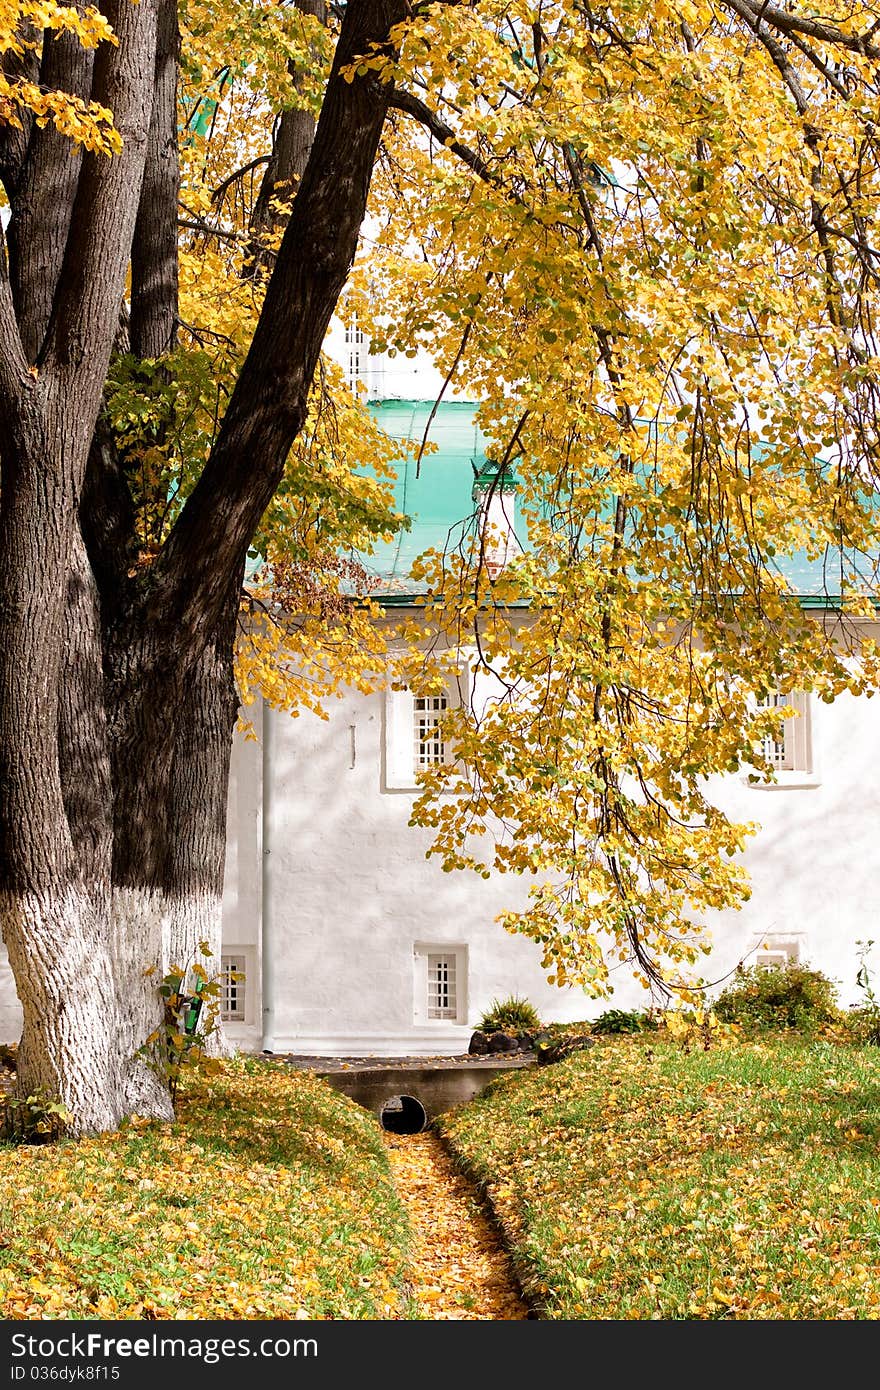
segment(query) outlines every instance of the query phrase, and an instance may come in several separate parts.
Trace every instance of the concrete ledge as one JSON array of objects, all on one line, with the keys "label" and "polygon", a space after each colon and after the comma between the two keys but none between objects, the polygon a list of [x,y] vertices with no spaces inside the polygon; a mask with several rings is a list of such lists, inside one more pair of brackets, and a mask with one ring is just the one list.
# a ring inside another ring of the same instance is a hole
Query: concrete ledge
[{"label": "concrete ledge", "polygon": [[419,1101],[425,1110],[429,1122],[433,1117],[471,1100],[483,1093],[493,1080],[509,1071],[535,1066],[534,1059],[528,1056],[520,1056],[501,1062],[496,1059],[480,1058],[457,1067],[434,1067],[413,1063],[403,1066],[371,1067],[347,1070],[314,1068],[332,1087],[379,1116],[386,1102],[395,1095],[408,1095]]}]

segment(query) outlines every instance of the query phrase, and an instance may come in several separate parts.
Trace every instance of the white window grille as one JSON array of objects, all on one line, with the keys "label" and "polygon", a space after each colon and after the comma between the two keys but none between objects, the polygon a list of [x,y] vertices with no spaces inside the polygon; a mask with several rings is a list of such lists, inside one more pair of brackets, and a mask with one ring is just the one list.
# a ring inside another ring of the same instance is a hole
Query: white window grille
[{"label": "white window grille", "polygon": [[457,1003],[456,954],[452,953],[429,953],[427,960],[427,1016],[429,1020],[438,1019],[457,1019]]},{"label": "white window grille", "polygon": [[448,711],[459,708],[461,702],[469,698],[470,676],[468,667],[463,663],[454,675],[450,675],[447,685],[430,695],[417,695],[407,685],[395,682],[386,689],[384,712],[382,786],[384,791],[417,791],[419,784],[419,773],[431,767],[454,764],[456,755],[455,743],[443,730],[443,721]]},{"label": "white window grille", "polygon": [[222,1021],[245,1021],[246,960],[244,955],[224,955],[221,958],[220,986],[221,988],[220,1013]]},{"label": "white window grille", "polygon": [[[792,740],[786,737],[788,731],[786,727],[789,721],[785,719],[781,739],[770,733],[762,737],[760,750],[762,755],[774,768],[791,770],[794,766]],[[772,692],[759,698],[757,702],[758,709],[772,709],[784,707],[789,703],[789,697],[779,692]]]},{"label": "white window grille", "polygon": [[362,381],[367,365],[366,337],[363,331],[358,325],[355,315],[345,327],[345,343],[349,350],[348,355],[347,384],[352,393],[357,393],[358,384]]},{"label": "white window grille", "polygon": [[416,696],[413,700],[414,754],[414,769],[442,764],[446,763],[446,749],[441,727],[442,717],[447,708],[447,698],[445,694],[430,696]]},{"label": "white window grille", "polygon": [[760,710],[767,710],[788,708],[794,711],[783,720],[781,729],[765,734],[760,741],[759,750],[762,756],[774,770],[782,772],[811,772],[812,766],[809,708],[808,695],[804,692],[788,692],[772,691],[758,698],[755,706]]}]

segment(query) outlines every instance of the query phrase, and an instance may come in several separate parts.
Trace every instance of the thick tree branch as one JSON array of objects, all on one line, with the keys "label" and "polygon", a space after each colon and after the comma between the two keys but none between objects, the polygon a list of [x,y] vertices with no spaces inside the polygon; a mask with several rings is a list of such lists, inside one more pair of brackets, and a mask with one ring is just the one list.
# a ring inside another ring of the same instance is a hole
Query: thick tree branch
[{"label": "thick tree branch", "polygon": [[[36,361],[46,333],[69,232],[71,214],[82,162],[82,148],[50,123],[41,127],[33,122],[24,164],[12,199],[9,230],[10,276],[22,340],[29,362]],[[88,100],[94,64],[95,52],[85,49],[74,34],[64,33],[56,37],[45,35],[39,81],[44,90],[61,90],[81,99]]]},{"label": "thick tree branch", "polygon": [[[27,362],[18,328],[9,280],[5,274],[0,274],[0,424],[3,428],[4,434],[8,434],[17,415],[21,396],[21,389],[27,373]],[[0,442],[0,462],[3,457],[3,446]],[[4,252],[0,247],[0,256]]]},{"label": "thick tree branch", "polygon": [[395,88],[389,100],[389,106],[413,117],[441,144],[462,160],[481,180],[504,192],[515,201],[521,203],[522,199],[505,185],[501,176],[494,172],[478,154],[459,140],[451,128],[417,96],[400,88]]},{"label": "thick tree branch", "polygon": [[179,46],[177,0],[160,0],[157,31],[154,98],[145,169],[132,249],[132,282],[130,332],[131,350],[140,358],[158,358],[173,347],[176,333],[178,301],[178,261],[177,206],[180,183],[177,126],[177,89]]},{"label": "thick tree branch", "polygon": [[[25,162],[33,121],[33,115],[27,110],[19,112],[20,125],[16,126],[7,121],[0,123],[0,179],[10,202],[14,198]],[[20,80],[34,82],[39,80],[40,55],[28,48],[21,56],[10,50],[3,54],[0,66],[3,75],[12,81]]]},{"label": "thick tree branch", "polygon": [[[271,258],[271,250],[266,244],[269,237],[283,228],[289,215],[281,204],[292,201],[307,164],[317,125],[309,110],[289,109],[282,112],[273,136],[273,147],[250,220],[250,253],[247,274],[257,280],[265,273],[266,261]],[[327,17],[325,0],[295,0],[296,8],[326,24]],[[302,77],[290,63],[289,68],[295,90],[301,86]]]},{"label": "thick tree branch", "polygon": [[837,47],[861,54],[871,58],[880,58],[880,48],[872,42],[877,26],[873,26],[863,34],[853,35],[846,33],[834,25],[765,3],[761,0],[757,4],[752,0],[723,0],[724,4],[741,14],[747,10],[751,24],[762,21],[785,35],[802,34]]},{"label": "thick tree branch", "polygon": [[269,163],[272,157],[271,155],[259,155],[223,179],[212,192],[211,197],[212,204],[220,206],[228,189],[236,182],[242,179],[263,165]]},{"label": "thick tree branch", "polygon": [[[21,386],[27,371],[27,362],[18,327],[9,278],[7,252],[3,230],[0,225],[0,426],[4,426],[4,433],[8,433],[17,414],[20,400]],[[0,463],[3,456],[2,440],[0,442]]]},{"label": "thick tree branch", "polygon": [[377,45],[391,53],[389,30],[407,17],[406,0],[360,0],[346,9],[312,150],[268,286],[259,323],[210,457],[155,566],[150,605],[165,630],[181,632],[196,652],[212,636],[227,594],[229,576],[241,562],[254,531],[280,480],[289,449],[305,420],[309,388],[329,321],[353,260],[390,92],[373,71],[351,74],[350,65]]},{"label": "thick tree branch", "polygon": [[57,294],[41,361],[56,374],[63,391],[76,380],[81,400],[79,427],[88,439],[93,429],[117,323],[141,188],[153,100],[158,0],[142,0],[134,6],[125,0],[108,0],[106,13],[118,38],[118,45],[102,44],[96,56],[92,98],[111,108],[124,145],[121,154],[111,159],[88,153],[84,158]]}]

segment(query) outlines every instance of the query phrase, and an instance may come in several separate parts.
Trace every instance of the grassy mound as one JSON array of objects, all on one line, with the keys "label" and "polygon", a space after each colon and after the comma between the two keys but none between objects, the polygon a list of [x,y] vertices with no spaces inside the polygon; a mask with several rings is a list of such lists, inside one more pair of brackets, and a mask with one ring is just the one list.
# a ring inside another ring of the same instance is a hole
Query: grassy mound
[{"label": "grassy mound", "polygon": [[443,1118],[442,1128],[460,1160],[489,1190],[528,1288],[552,1319],[847,1319],[880,1317],[880,1054],[876,1048],[843,1047],[820,1041],[780,1040],[686,1052],[669,1040],[612,1038],[553,1067],[504,1077],[481,1099]]}]

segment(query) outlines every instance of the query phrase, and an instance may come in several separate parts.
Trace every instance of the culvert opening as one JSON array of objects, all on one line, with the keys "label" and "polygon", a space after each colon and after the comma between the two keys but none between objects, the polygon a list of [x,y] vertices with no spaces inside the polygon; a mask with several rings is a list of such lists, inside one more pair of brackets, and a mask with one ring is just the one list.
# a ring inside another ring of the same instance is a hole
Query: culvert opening
[{"label": "culvert opening", "polygon": [[379,1116],[381,1127],[388,1132],[400,1135],[410,1135],[422,1132],[427,1124],[427,1113],[423,1105],[417,1098],[406,1095],[390,1096],[382,1105]]}]

